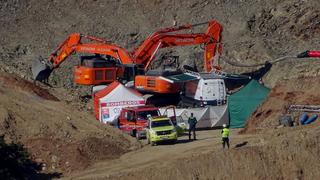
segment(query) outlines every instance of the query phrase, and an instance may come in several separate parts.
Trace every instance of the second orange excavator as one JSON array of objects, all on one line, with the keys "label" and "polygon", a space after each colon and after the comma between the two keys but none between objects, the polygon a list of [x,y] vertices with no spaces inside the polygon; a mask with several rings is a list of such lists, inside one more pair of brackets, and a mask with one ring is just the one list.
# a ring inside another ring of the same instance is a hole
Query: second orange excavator
[{"label": "second orange excavator", "polygon": [[[204,63],[205,71],[209,72],[214,69],[220,69],[217,63],[216,65],[217,60],[221,54],[222,48],[222,27],[216,20],[212,20],[204,23],[194,24],[189,24],[177,27],[163,29],[154,33],[142,43],[140,47],[134,52],[133,56],[138,64],[145,64],[144,68],[145,68],[146,75],[137,75],[134,82],[135,88],[141,91],[146,92],[164,94],[169,94],[176,93],[180,92],[180,83],[172,83],[164,80],[163,76],[172,75],[176,72],[165,71],[159,70],[148,71],[148,67],[153,60],[155,55],[160,48],[163,48],[179,46],[197,45],[204,44]],[[205,33],[175,33],[178,31],[191,29],[197,26],[208,24],[207,29]]]}]

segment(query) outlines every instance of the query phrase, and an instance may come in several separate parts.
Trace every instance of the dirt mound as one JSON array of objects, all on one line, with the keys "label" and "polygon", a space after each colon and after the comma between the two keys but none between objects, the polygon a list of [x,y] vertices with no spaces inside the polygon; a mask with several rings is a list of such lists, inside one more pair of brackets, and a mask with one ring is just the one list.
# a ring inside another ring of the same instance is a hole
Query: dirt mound
[{"label": "dirt mound", "polygon": [[[113,140],[109,137],[100,138],[95,136],[91,137],[90,136],[78,141],[72,142],[67,142],[63,139],[52,139],[53,137],[48,137],[34,138],[28,139],[25,143],[28,149],[34,152],[32,158],[39,163],[46,163],[46,168],[54,170],[57,169],[69,173],[73,171],[80,171],[84,169],[93,163],[98,161],[105,160],[109,160],[119,158],[119,156],[132,149],[129,142],[124,139]],[[121,141],[123,142],[116,142]]]},{"label": "dirt mound", "polygon": [[[320,166],[319,162],[320,158],[319,154],[320,130],[318,127],[320,122],[309,125],[292,128],[285,128],[274,130],[266,130],[264,133],[252,135],[236,135],[237,133],[231,133],[231,149],[221,149],[221,142],[220,138],[211,136],[218,135],[220,131],[209,131],[210,140],[203,138],[201,132],[197,142],[191,142],[193,148],[188,147],[188,143],[178,145],[166,147],[154,147],[150,148],[144,152],[145,155],[154,154],[154,160],[147,156],[144,164],[143,160],[135,159],[135,163],[139,166],[126,166],[126,163],[132,163],[132,159],[130,155],[125,156],[129,159],[122,159],[123,162],[120,171],[119,164],[121,161],[107,167],[101,164],[82,172],[88,172],[73,176],[76,179],[141,179],[319,179],[320,173],[318,170]],[[135,155],[139,157],[143,156],[143,152],[137,152]],[[162,148],[164,154],[158,155]]]},{"label": "dirt mound", "polygon": [[308,78],[300,78],[283,81],[278,82],[276,86],[272,90],[269,95],[266,101],[255,111],[251,117],[247,122],[244,132],[250,132],[254,131],[258,129],[269,128],[273,128],[279,126],[279,116],[286,114],[288,106],[293,104],[302,105],[320,105],[320,92],[317,85],[320,83],[320,77],[310,77]]},{"label": "dirt mound", "polygon": [[141,146],[135,139],[123,134],[118,130],[112,127],[107,126],[97,122],[91,114],[84,111],[79,111],[73,106],[58,100],[47,91],[20,79],[15,76],[5,75],[0,75],[0,83],[0,131],[5,137],[6,141],[21,142],[28,150],[35,161],[43,164],[43,170],[50,172],[60,172],[67,173],[76,170],[80,170],[97,161],[117,158],[124,153]]},{"label": "dirt mound", "polygon": [[0,83],[6,88],[13,90],[13,89],[17,90],[17,89],[32,93],[36,94],[37,95],[42,98],[47,99],[45,100],[59,101],[59,99],[53,95],[46,89],[40,87],[31,82],[30,82],[25,79],[19,77],[13,74],[8,74],[0,71],[0,78],[1,82]]}]

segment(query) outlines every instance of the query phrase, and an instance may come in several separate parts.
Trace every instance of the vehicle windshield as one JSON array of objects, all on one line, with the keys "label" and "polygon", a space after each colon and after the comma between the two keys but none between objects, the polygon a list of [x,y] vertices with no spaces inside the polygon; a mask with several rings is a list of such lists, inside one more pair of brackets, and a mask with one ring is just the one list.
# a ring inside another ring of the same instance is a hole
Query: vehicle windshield
[{"label": "vehicle windshield", "polygon": [[172,122],[169,120],[163,120],[159,121],[153,121],[151,122],[151,126],[152,128],[159,127],[168,126],[172,126]]},{"label": "vehicle windshield", "polygon": [[155,116],[159,116],[158,110],[152,110],[150,111],[142,111],[137,113],[137,120],[145,120],[149,119],[147,117],[148,115]]}]

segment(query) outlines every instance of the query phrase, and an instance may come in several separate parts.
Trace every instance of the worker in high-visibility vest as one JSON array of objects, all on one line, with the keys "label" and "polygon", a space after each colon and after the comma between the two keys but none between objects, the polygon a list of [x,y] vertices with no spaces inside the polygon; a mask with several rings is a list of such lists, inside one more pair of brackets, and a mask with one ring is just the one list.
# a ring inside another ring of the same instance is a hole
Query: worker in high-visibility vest
[{"label": "worker in high-visibility vest", "polygon": [[229,127],[228,129],[226,124],[223,124],[223,128],[221,132],[222,136],[222,140],[223,148],[225,148],[225,145],[226,143],[229,150]]}]

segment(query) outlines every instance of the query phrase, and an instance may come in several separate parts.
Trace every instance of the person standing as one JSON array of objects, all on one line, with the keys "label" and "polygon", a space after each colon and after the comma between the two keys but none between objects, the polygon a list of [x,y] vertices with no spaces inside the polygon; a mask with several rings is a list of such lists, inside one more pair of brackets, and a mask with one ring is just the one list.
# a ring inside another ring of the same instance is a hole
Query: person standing
[{"label": "person standing", "polygon": [[193,139],[196,140],[196,131],[195,133],[196,129],[197,120],[193,115],[193,113],[190,114],[192,115],[188,118],[189,130],[189,140],[191,140],[191,132],[193,132]]},{"label": "person standing", "polygon": [[229,127],[228,129],[226,124],[223,124],[223,128],[221,132],[222,136],[222,138],[223,150],[225,147],[225,145],[226,143],[229,150]]}]

